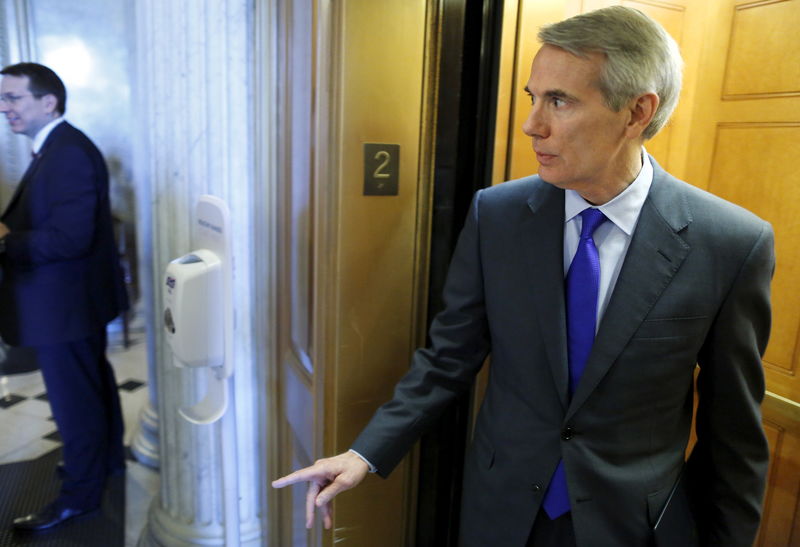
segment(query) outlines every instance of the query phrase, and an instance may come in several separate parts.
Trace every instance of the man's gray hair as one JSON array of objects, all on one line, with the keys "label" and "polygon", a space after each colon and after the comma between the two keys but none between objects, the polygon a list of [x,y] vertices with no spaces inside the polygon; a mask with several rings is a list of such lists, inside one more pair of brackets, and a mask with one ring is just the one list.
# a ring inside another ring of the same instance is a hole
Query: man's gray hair
[{"label": "man's gray hair", "polygon": [[542,43],[560,48],[580,57],[586,57],[589,52],[605,53],[606,59],[598,84],[608,107],[617,112],[632,99],[644,93],[653,92],[657,94],[660,102],[653,119],[643,133],[644,139],[651,139],[665,125],[677,104],[681,87],[683,63],[678,46],[661,25],[636,9],[619,6],[612,6],[576,16],[541,28],[537,36]]}]

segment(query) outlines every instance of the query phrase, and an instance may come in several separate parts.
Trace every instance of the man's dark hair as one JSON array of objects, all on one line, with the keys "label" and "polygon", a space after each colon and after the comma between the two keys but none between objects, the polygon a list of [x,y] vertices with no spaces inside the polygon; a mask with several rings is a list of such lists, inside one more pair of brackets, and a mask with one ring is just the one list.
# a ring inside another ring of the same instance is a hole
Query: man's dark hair
[{"label": "man's dark hair", "polygon": [[0,71],[0,74],[18,77],[29,77],[29,89],[35,98],[40,98],[47,94],[51,94],[55,96],[57,100],[56,109],[62,116],[66,110],[66,90],[62,81],[56,73],[46,66],[37,63],[23,62],[7,66]]}]

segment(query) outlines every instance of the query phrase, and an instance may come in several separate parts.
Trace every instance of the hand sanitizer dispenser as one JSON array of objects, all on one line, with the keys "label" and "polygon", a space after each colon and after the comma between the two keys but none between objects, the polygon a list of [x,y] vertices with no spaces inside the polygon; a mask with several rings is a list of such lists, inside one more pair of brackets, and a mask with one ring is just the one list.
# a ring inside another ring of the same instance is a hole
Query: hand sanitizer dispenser
[{"label": "hand sanitizer dispenser", "polygon": [[166,271],[164,325],[167,339],[177,363],[187,367],[218,367],[223,364],[224,356],[223,290],[221,264],[219,257],[208,249],[200,249],[170,262]]},{"label": "hand sanitizer dispenser", "polygon": [[194,369],[205,375],[205,394],[199,402],[181,407],[178,412],[186,419],[197,424],[214,423],[224,414],[228,404],[228,379],[232,373],[232,347],[233,313],[231,300],[232,280],[229,235],[229,214],[226,204],[217,197],[202,195],[198,201],[192,239],[196,250],[172,261],[166,268],[163,317],[166,339],[172,349],[173,362],[176,366]]}]

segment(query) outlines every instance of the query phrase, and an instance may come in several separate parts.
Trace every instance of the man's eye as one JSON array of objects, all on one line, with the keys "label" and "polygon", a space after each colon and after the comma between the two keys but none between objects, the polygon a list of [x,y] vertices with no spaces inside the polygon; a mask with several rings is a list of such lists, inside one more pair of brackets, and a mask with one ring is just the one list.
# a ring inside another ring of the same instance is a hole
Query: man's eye
[{"label": "man's eye", "polygon": [[558,97],[552,97],[553,105],[558,108],[564,106],[567,102],[563,99]]}]

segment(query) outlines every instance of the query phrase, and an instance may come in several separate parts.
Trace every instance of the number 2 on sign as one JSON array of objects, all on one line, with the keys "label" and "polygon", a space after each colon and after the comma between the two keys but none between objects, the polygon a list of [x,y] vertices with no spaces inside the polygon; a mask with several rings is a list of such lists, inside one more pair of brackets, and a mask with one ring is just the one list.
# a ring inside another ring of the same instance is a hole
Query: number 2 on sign
[{"label": "number 2 on sign", "polygon": [[377,179],[380,178],[389,178],[390,174],[382,171],[387,167],[391,159],[391,155],[385,150],[381,150],[375,154],[374,159],[382,161],[374,171],[372,176]]}]

